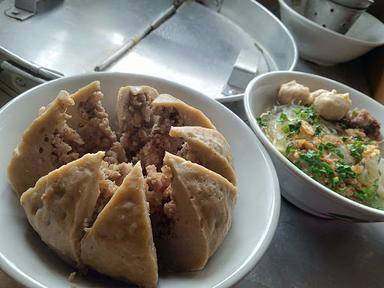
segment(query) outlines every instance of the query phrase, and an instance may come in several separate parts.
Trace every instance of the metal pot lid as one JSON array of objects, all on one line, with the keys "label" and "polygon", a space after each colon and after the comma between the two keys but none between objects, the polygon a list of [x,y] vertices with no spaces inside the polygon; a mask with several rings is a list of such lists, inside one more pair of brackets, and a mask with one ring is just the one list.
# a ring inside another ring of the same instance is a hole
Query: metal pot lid
[{"label": "metal pot lid", "polygon": [[132,0],[116,0],[112,1],[96,0],[70,0],[60,1],[49,10],[38,14],[24,21],[20,21],[6,16],[3,12],[13,7],[15,0],[5,0],[0,3],[0,46],[25,60],[67,76],[93,71],[95,66],[128,41],[140,33],[165,10],[172,5],[172,0],[142,0],[138,1]]},{"label": "metal pot lid", "polygon": [[[239,99],[249,81],[256,75],[275,70],[292,70],[297,60],[296,46],[291,35],[278,19],[259,4],[251,0],[205,1],[205,5],[192,1],[188,1],[180,6],[169,0],[129,0],[104,1],[100,0],[67,0],[58,2],[53,6],[21,22],[4,14],[0,16],[0,63],[2,54],[6,54],[8,60],[35,72],[46,71],[42,78],[49,79],[59,76],[66,76],[95,71],[111,71],[140,73],[169,79],[198,90],[215,99],[225,102]],[[13,0],[0,0],[0,10],[5,11],[13,8]],[[34,65],[41,68],[32,69]]]}]

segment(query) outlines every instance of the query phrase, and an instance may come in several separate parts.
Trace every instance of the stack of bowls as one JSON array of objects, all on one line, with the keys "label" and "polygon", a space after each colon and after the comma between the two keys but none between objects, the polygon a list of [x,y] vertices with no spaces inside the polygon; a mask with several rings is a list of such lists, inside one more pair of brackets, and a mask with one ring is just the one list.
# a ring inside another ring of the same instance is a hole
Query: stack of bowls
[{"label": "stack of bowls", "polygon": [[[337,24],[341,22],[333,20],[336,12],[335,7],[326,6],[321,10],[311,11],[326,1],[320,0],[314,0],[317,4],[312,4],[311,0],[303,1],[279,0],[281,19],[295,38],[301,58],[323,65],[328,66],[343,62],[347,62],[360,56],[374,48],[384,44],[384,24],[374,17],[366,12],[362,12],[345,35],[328,28],[337,29]],[[340,25],[346,24],[340,29],[348,28],[348,24],[344,22]],[[324,9],[328,7],[330,14],[325,14]],[[343,0],[337,0],[338,3]]]}]

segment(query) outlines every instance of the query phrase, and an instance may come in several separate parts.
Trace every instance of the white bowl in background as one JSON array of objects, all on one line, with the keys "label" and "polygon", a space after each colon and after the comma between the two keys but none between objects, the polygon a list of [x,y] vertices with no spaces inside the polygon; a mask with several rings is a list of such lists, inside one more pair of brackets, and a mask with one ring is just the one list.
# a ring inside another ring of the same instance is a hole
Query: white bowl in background
[{"label": "white bowl in background", "polygon": [[346,62],[356,58],[366,53],[372,49],[384,44],[384,24],[373,16],[365,12],[362,14],[345,35],[330,30],[308,19],[301,14],[304,8],[306,1],[300,1],[300,6],[292,8],[292,0],[279,0],[281,21],[285,24],[292,34],[295,39],[300,55],[302,58],[321,65],[328,66],[334,65],[338,63]]},{"label": "white bowl in background", "polygon": [[[322,77],[310,74],[298,72],[272,72],[257,77],[250,82],[245,92],[244,104],[246,113],[250,124],[256,134],[268,151],[275,165],[281,187],[281,193],[286,199],[298,207],[312,214],[325,218],[335,218],[359,222],[367,222],[384,221],[384,211],[369,207],[346,198],[333,191],[314,180],[298,168],[279,152],[264,133],[257,123],[255,119],[272,107],[276,100],[276,96],[281,84],[294,80],[310,88],[311,91],[316,90],[321,88],[330,90],[335,89],[342,93],[349,93],[352,100],[352,106],[366,109],[372,113],[380,123],[384,123],[384,106],[360,92],[338,82]],[[381,133],[384,132],[382,128]]]},{"label": "white bowl in background", "polygon": [[[63,89],[73,92],[94,80],[100,80],[105,97],[102,102],[110,116],[111,123],[115,122],[115,110],[118,87],[128,85],[149,85],[155,87],[159,92],[171,94],[204,112],[226,138],[231,145],[238,182],[239,197],[234,211],[232,227],[222,245],[201,272],[160,275],[159,287],[230,287],[247,274],[259,260],[266,250],[274,234],[278,222],[280,207],[280,195],[278,181],[274,167],[267,153],[250,128],[232,112],[221,104],[205,95],[179,84],[153,77],[124,73],[114,73],[108,72],[61,78],[38,86],[24,93],[10,102],[0,110],[0,137],[1,141],[0,162],[0,225],[2,232],[0,239],[0,267],[25,286],[33,288],[69,288],[68,276],[73,270],[57,257],[39,238],[29,225],[17,198],[9,186],[6,171],[12,152],[19,142],[23,132],[37,115],[39,107],[46,105]],[[82,280],[76,278],[75,283],[77,288],[92,287],[127,287],[124,283],[111,282],[106,284],[100,277],[88,277]]]}]

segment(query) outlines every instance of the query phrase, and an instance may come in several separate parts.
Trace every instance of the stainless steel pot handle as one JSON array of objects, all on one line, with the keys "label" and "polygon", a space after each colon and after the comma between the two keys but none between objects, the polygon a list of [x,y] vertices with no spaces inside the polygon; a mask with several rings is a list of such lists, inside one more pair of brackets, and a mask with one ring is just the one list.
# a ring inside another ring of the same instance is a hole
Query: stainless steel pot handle
[{"label": "stainless steel pot handle", "polygon": [[29,73],[15,66],[9,62],[8,61],[4,61],[0,63],[0,68],[13,74],[15,74],[19,77],[16,77],[15,81],[17,82],[16,84],[20,86],[26,86],[21,84],[26,81],[24,79],[34,82],[37,84],[41,84],[46,82],[46,81],[42,79],[32,75]]}]

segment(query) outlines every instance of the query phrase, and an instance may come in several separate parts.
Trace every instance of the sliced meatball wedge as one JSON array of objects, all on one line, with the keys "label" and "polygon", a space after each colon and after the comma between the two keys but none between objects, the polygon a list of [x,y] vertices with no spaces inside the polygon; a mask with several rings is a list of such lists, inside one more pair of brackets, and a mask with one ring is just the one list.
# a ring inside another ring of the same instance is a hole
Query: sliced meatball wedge
[{"label": "sliced meatball wedge", "polygon": [[65,91],[61,91],[55,99],[46,107],[41,107],[39,115],[25,131],[21,142],[14,151],[8,169],[8,174],[11,185],[18,196],[28,189],[34,186],[38,179],[61,166],[81,157],[86,154],[101,151],[106,151],[105,161],[114,164],[126,162],[125,152],[109,124],[108,115],[100,102],[103,96],[100,90],[100,84],[97,80],[82,88],[72,95]]},{"label": "sliced meatball wedge", "polygon": [[221,175],[231,182],[234,185],[236,185],[236,177],[232,162],[232,153],[229,144],[221,133],[214,129],[210,129],[197,126],[185,126],[181,127],[172,127],[169,133],[171,137],[175,137],[182,138],[185,142],[182,148],[178,153],[178,155],[188,160],[199,164]]},{"label": "sliced meatball wedge", "polygon": [[34,186],[39,178],[46,175],[53,170],[69,162],[79,158],[79,153],[73,150],[73,145],[84,145],[83,141],[78,133],[67,125],[67,120],[71,117],[66,112],[68,108],[74,105],[74,101],[66,91],[61,91],[55,99],[46,107],[42,107],[39,115],[24,132],[20,143],[14,151],[8,167],[8,176],[13,189],[19,197],[25,191],[29,188]]},{"label": "sliced meatball wedge", "polygon": [[88,229],[87,233],[81,242],[81,259],[84,264],[103,274],[130,282],[142,287],[156,287],[158,277],[156,252],[152,236],[152,231],[149,216],[149,209],[145,198],[146,186],[141,166],[139,161],[130,173],[124,178],[123,183],[119,186],[110,200],[97,217],[92,227]]},{"label": "sliced meatball wedge", "polygon": [[80,241],[84,235],[85,224],[91,217],[95,209],[96,203],[100,193],[98,180],[102,178],[100,167],[104,156],[104,152],[99,152],[95,154],[87,154],[81,158],[63,166],[53,171],[39,179],[34,187],[27,190],[21,197],[20,202],[24,209],[30,224],[48,246],[66,261],[78,267],[81,267],[80,254]]},{"label": "sliced meatball wedge", "polygon": [[208,260],[222,243],[231,225],[232,213],[237,197],[237,191],[235,186],[222,176],[198,164],[193,163],[182,158],[166,152],[164,160],[164,164],[170,167],[173,174],[170,189],[170,199],[172,200],[164,205],[164,211],[168,218],[168,234],[160,233],[155,239],[159,260],[163,268],[173,271],[194,271],[203,269]]},{"label": "sliced meatball wedge", "polygon": [[204,113],[199,110],[172,96],[168,94],[161,94],[153,101],[153,105],[155,108],[166,109],[168,108],[173,109],[177,112],[184,126],[199,126],[207,128],[215,129],[215,127],[210,120],[206,117]]}]

